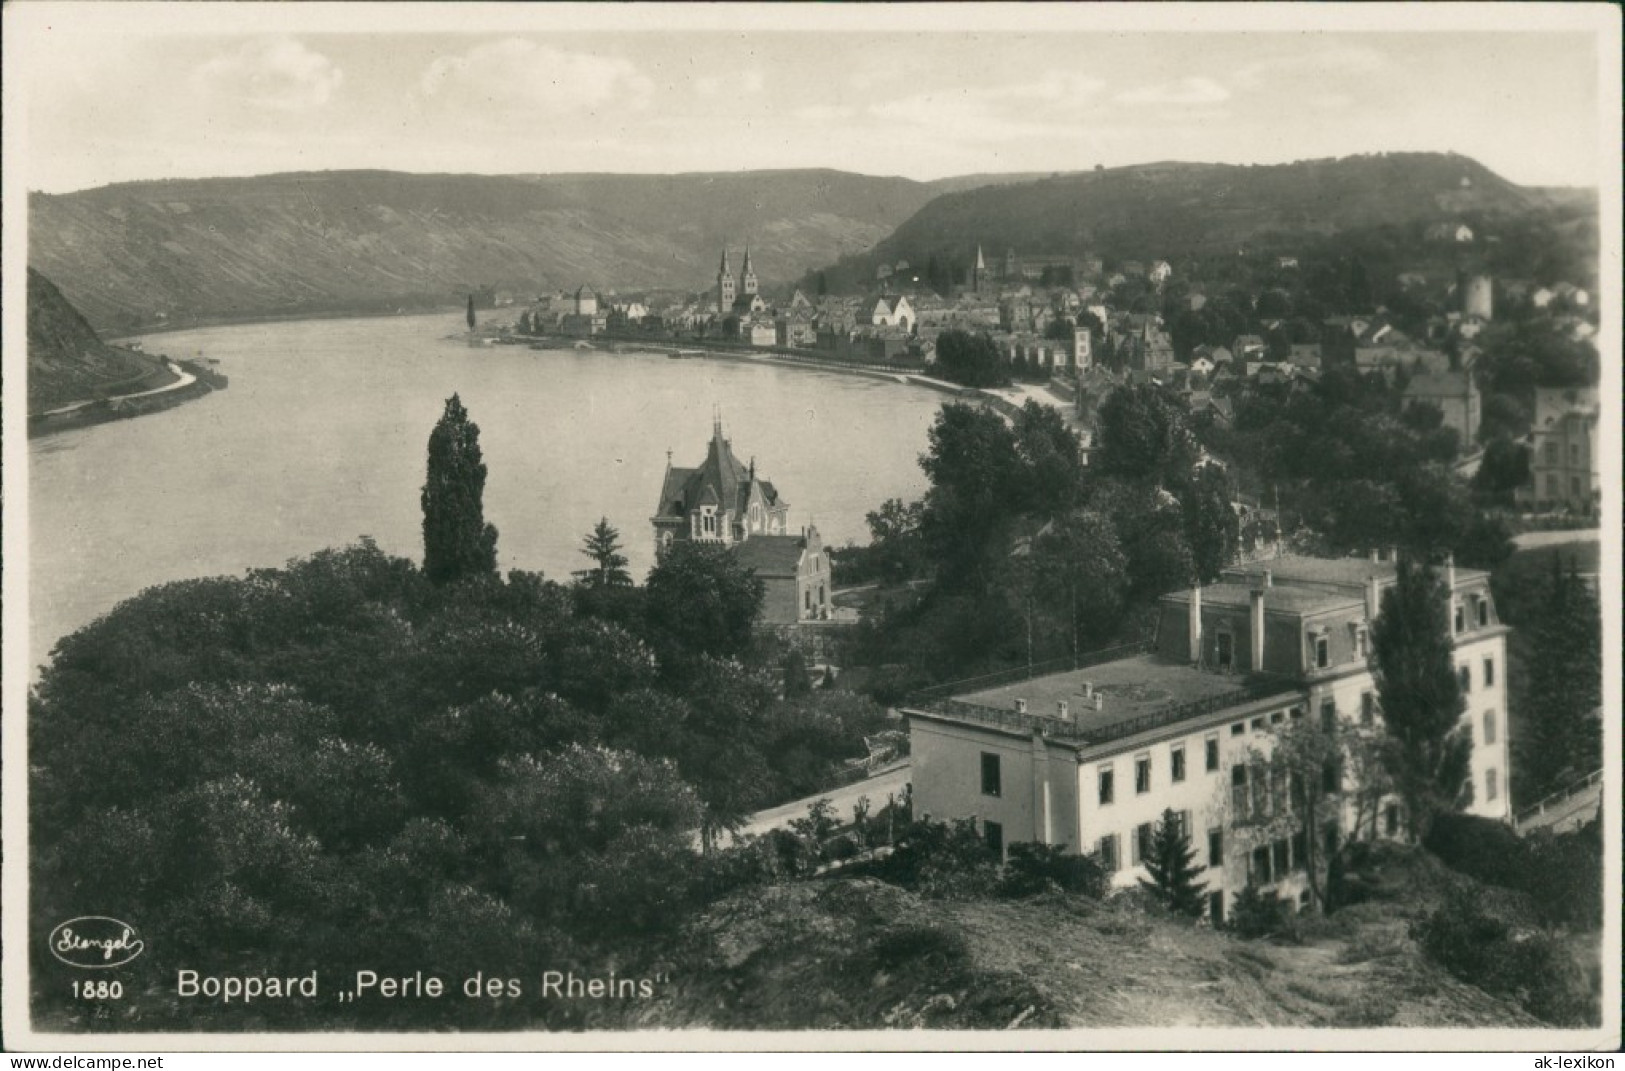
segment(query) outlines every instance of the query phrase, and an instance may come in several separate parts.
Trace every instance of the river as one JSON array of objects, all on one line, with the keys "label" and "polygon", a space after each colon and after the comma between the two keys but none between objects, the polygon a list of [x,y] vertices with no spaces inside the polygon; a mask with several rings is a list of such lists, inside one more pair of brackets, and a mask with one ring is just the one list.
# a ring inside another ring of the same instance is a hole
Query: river
[{"label": "river", "polygon": [[230,388],[157,414],[63,432],[29,442],[30,665],[42,663],[57,640],[150,585],[196,576],[235,575],[369,535],[388,553],[421,558],[420,506],[427,438],[449,395],[457,391],[477,425],[488,473],[485,517],[498,528],[499,568],[538,570],[557,580],[587,565],[580,541],[602,515],[618,528],[635,576],[642,578],[654,560],[650,524],[666,463],[688,468],[703,461],[715,404],[736,451],[789,499],[791,528],[813,523],[829,545],[867,539],[864,515],[889,497],[918,497],[926,487],[917,460],[943,396],[885,380],[721,359],[672,360],[657,354],[532,350],[525,347],[472,346],[458,337],[460,314],[213,327],[146,337],[147,353],[217,360]]}]

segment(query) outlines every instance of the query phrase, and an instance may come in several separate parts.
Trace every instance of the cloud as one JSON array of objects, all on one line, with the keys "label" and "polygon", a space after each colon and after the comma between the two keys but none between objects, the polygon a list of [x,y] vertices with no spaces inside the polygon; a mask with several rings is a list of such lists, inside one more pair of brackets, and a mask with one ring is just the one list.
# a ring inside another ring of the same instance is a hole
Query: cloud
[{"label": "cloud", "polygon": [[765,87],[766,77],[762,70],[753,68],[740,73],[702,76],[694,80],[694,90],[700,97],[711,98],[726,96],[753,96],[761,93]]},{"label": "cloud", "polygon": [[920,93],[871,106],[869,112],[875,118],[894,123],[904,123],[960,139],[1005,140],[1033,136],[1050,136],[1070,130],[1080,118],[1092,114],[1097,98],[1107,84],[1101,79],[1064,72],[1052,72],[1032,81],[976,89],[957,88],[941,92]]},{"label": "cloud", "polygon": [[1125,104],[1193,105],[1216,104],[1229,100],[1230,92],[1224,86],[1209,78],[1192,76],[1170,82],[1119,93],[1114,98],[1117,102]]},{"label": "cloud", "polygon": [[210,58],[193,71],[191,82],[194,89],[208,99],[228,98],[265,110],[286,112],[311,111],[324,107],[343,83],[343,72],[326,56],[289,37],[255,38],[230,51]]},{"label": "cloud", "polygon": [[855,109],[849,106],[833,105],[806,105],[792,110],[791,114],[793,118],[809,122],[831,122],[849,119],[855,115]]},{"label": "cloud", "polygon": [[1299,54],[1283,56],[1256,61],[1238,68],[1233,75],[1234,84],[1243,89],[1259,89],[1273,82],[1310,75],[1320,77],[1342,75],[1367,75],[1383,70],[1388,62],[1384,54],[1373,48],[1355,45],[1341,45]]},{"label": "cloud", "polygon": [[464,53],[434,59],[421,76],[420,88],[427,97],[450,104],[503,109],[530,109],[559,113],[617,105],[635,108],[647,107],[654,85],[630,60],[565,50],[526,39],[514,38],[477,45]]}]

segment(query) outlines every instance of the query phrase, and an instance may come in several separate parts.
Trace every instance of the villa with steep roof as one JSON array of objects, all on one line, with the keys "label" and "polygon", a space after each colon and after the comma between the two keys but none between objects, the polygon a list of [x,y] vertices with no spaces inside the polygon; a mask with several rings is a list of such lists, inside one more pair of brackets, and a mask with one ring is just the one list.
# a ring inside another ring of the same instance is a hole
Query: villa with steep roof
[{"label": "villa with steep roof", "polygon": [[[1121,888],[1144,876],[1153,828],[1166,809],[1176,814],[1204,866],[1209,916],[1219,922],[1238,893],[1249,884],[1297,903],[1308,897],[1306,838],[1332,846],[1348,837],[1397,836],[1404,817],[1398,797],[1384,797],[1356,830],[1359,813],[1346,806],[1318,829],[1305,829],[1294,808],[1281,812],[1278,787],[1263,760],[1273,746],[1272,733],[1303,718],[1375,729],[1382,718],[1370,665],[1371,633],[1383,590],[1397,582],[1396,562],[1373,559],[1282,558],[1232,567],[1218,583],[1162,596],[1156,640],[1140,651],[1076,669],[902,706],[909,720],[914,812],[938,820],[974,818],[990,846],[1001,851],[1013,841],[1037,842],[1095,854]],[[1472,737],[1469,814],[1501,820],[1510,818],[1506,727],[1506,650],[1508,630],[1496,617],[1487,572],[1447,567],[1454,663],[1466,705],[1461,724]]]},{"label": "villa with steep roof", "polygon": [[747,466],[737,459],[717,417],[704,461],[696,468],[675,468],[668,462],[656,512],[652,518],[657,556],[678,541],[714,542],[730,548],[743,565],[754,570],[765,586],[762,622],[773,626],[829,619],[832,587],[829,559],[816,529],[808,526],[793,534],[788,527],[788,504],[771,482],[758,477],[754,459]]}]

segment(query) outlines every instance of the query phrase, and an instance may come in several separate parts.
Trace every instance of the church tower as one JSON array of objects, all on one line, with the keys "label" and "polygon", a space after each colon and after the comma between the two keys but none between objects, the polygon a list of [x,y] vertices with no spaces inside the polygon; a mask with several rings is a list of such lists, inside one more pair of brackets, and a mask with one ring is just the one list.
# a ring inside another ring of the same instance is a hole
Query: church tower
[{"label": "church tower", "polygon": [[727,249],[724,245],[717,279],[718,299],[718,313],[726,316],[731,310],[734,304],[736,295],[735,280],[730,267]]},{"label": "church tower", "polygon": [[758,280],[753,268],[750,251],[748,243],[745,248],[742,270],[742,279],[743,297],[754,297],[758,292]]},{"label": "church tower", "polygon": [[978,244],[975,262],[972,270],[971,287],[973,293],[980,294],[982,290],[983,279],[985,278],[986,268],[982,247]]}]

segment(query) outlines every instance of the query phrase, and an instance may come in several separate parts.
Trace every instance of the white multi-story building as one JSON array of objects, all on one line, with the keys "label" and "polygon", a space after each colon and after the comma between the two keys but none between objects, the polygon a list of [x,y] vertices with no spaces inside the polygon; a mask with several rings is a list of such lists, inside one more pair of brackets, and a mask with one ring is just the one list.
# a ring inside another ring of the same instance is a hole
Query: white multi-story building
[{"label": "white multi-story building", "polygon": [[[1381,720],[1370,664],[1370,632],[1384,588],[1396,583],[1396,564],[1390,560],[1285,558],[1235,567],[1216,584],[1163,596],[1157,639],[1151,650],[1097,665],[904,708],[909,718],[915,811],[938,820],[974,817],[993,847],[1031,840],[1099,854],[1120,887],[1136,884],[1155,824],[1167,809],[1180,816],[1205,874],[1211,916],[1222,920],[1227,901],[1250,882],[1296,901],[1306,894],[1304,837],[1346,837],[1351,814],[1332,814],[1330,829],[1281,831],[1279,824],[1263,839],[1251,812],[1273,788],[1259,782],[1274,731],[1306,716],[1376,728]],[[1454,655],[1472,733],[1471,814],[1504,820],[1509,816],[1505,665],[1507,629],[1496,617],[1485,571],[1448,568]],[[1400,804],[1385,798],[1370,834],[1393,835],[1402,827]]]}]

